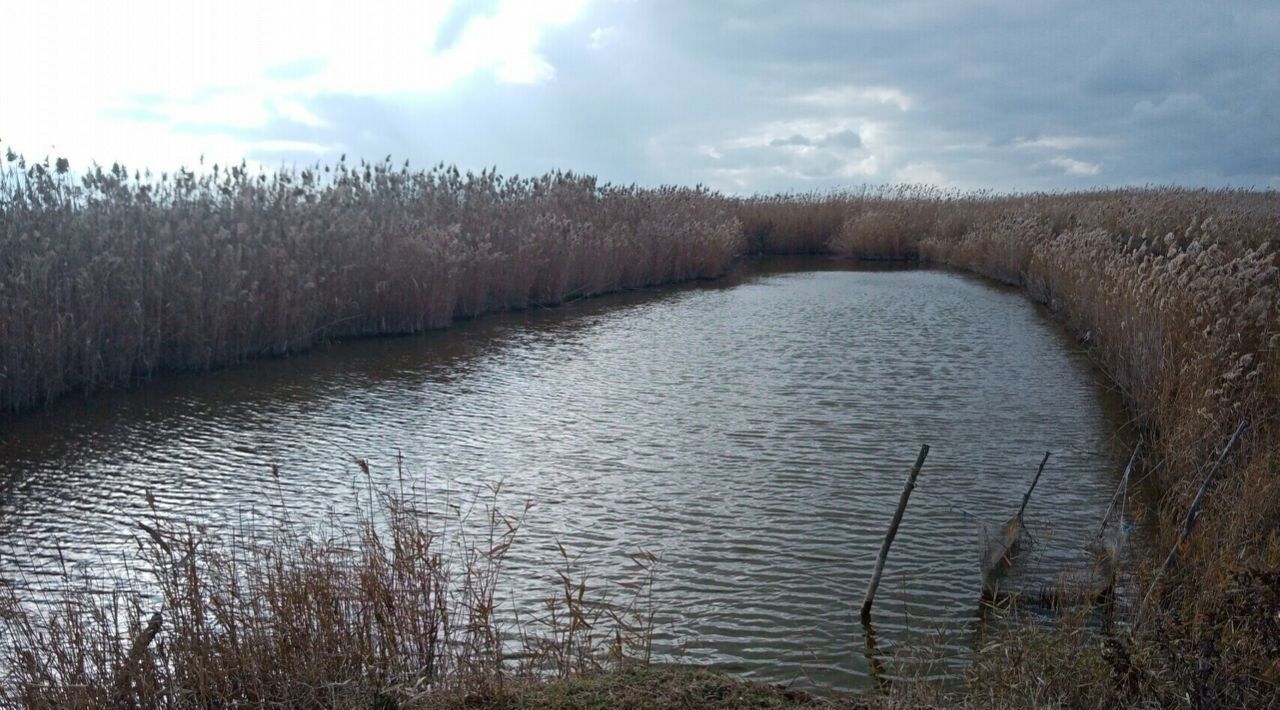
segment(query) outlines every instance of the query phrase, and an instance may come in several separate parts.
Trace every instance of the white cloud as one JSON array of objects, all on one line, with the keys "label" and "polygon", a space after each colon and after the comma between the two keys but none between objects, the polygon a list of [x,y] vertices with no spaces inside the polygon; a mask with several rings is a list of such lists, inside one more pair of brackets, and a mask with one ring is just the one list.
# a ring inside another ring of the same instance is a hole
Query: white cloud
[{"label": "white cloud", "polygon": [[1098,175],[1101,169],[1101,165],[1096,163],[1091,163],[1063,156],[1059,156],[1049,160],[1048,163],[1063,170],[1065,174],[1073,176],[1093,176]]},{"label": "white cloud", "polygon": [[271,140],[267,141],[259,141],[252,144],[253,148],[259,151],[266,152],[310,153],[318,155],[333,151],[340,150],[340,146],[333,146],[304,141],[284,140]]},{"label": "white cloud", "polygon": [[317,127],[328,125],[328,122],[317,116],[300,101],[289,99],[274,102],[273,109],[281,117],[306,126]]},{"label": "white cloud", "polygon": [[212,95],[190,100],[171,100],[155,102],[151,110],[165,123],[189,126],[214,126],[231,129],[255,128],[265,125],[275,114],[270,105],[260,97],[245,93],[233,92],[219,92]]},{"label": "white cloud", "polygon": [[609,26],[607,27],[597,27],[590,33],[588,43],[588,48],[592,50],[600,50],[611,44],[618,35],[618,31],[616,27]]},{"label": "white cloud", "polygon": [[696,153],[701,156],[707,157],[716,160],[722,159],[723,155],[715,146],[709,145],[701,145],[696,149]]},{"label": "white cloud", "polygon": [[900,90],[889,87],[869,87],[845,86],[843,87],[829,87],[806,93],[795,98],[799,102],[824,108],[841,109],[872,105],[883,105],[892,106],[901,111],[910,111],[913,105],[913,100]]},{"label": "white cloud", "polygon": [[1134,107],[1134,113],[1139,116],[1151,118],[1175,118],[1189,115],[1214,113],[1202,95],[1192,93],[1180,92],[1167,95],[1158,102],[1147,99],[1137,102]]},{"label": "white cloud", "polygon": [[723,141],[723,145],[733,148],[760,146],[785,146],[806,149],[820,146],[835,147],[858,147],[862,142],[862,126],[843,118],[827,119],[804,118],[769,122],[747,131],[739,137]]},{"label": "white cloud", "polygon": [[1044,135],[1033,139],[1022,137],[1016,139],[1014,144],[1017,148],[1026,149],[1042,149],[1056,151],[1061,151],[1083,149],[1095,149],[1104,147],[1110,142],[1105,139],[1087,136],[1067,135]]},{"label": "white cloud", "polygon": [[218,159],[236,161],[255,146],[236,135],[278,119],[318,128],[327,122],[307,107],[307,100],[323,93],[374,96],[419,95],[445,90],[472,76],[487,76],[498,83],[535,84],[553,79],[556,70],[540,49],[550,28],[574,21],[585,9],[586,0],[502,0],[490,14],[470,17],[449,47],[437,49],[436,37],[451,13],[468,10],[459,0],[395,0],[356,6],[342,0],[223,0],[216,2],[46,0],[6,8],[4,39],[8,81],[0,107],[0,140],[32,154],[57,153],[81,162],[122,159],[167,168],[193,163],[200,154],[229,153]]},{"label": "white cloud", "polygon": [[906,184],[918,184],[940,186],[947,186],[950,182],[943,172],[935,165],[929,162],[911,162],[894,172],[894,182]]},{"label": "white cloud", "polygon": [[705,134],[699,142],[676,131],[651,139],[651,147],[663,163],[680,163],[690,155],[697,156],[700,173],[697,179],[717,189],[738,193],[749,192],[780,183],[802,188],[827,183],[860,184],[882,175],[893,152],[883,139],[883,125],[873,122],[864,122],[843,118],[797,118],[771,121],[741,130],[735,137],[708,140]]},{"label": "white cloud", "polygon": [[449,86],[467,76],[490,69],[499,81],[521,84],[539,83],[553,78],[555,70],[538,49],[546,27],[567,23],[577,17],[585,3],[580,0],[558,0],[539,2],[507,0],[491,15],[471,20],[454,46],[437,55],[429,57],[421,68],[424,72],[419,90],[433,90]]},{"label": "white cloud", "polygon": [[883,161],[880,157],[873,153],[857,159],[845,161],[836,171],[835,175],[841,178],[852,179],[873,177],[880,173]]}]

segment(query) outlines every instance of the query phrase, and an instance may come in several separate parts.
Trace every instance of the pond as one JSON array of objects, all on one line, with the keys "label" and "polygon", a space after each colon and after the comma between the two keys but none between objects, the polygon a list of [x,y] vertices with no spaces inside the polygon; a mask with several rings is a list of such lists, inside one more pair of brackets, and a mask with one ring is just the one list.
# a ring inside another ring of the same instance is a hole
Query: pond
[{"label": "pond", "polygon": [[[1117,484],[1127,451],[1121,405],[1075,342],[1044,311],[1015,291],[939,269],[866,268],[826,259],[772,259],[746,263],[727,279],[581,301],[558,308],[490,316],[419,336],[337,342],[300,357],[264,361],[207,375],[169,375],[135,391],[64,400],[48,410],[0,421],[0,577],[30,588],[55,586],[63,573],[92,576],[133,554],[132,523],[146,514],[148,492],[163,516],[218,526],[283,500],[294,520],[320,520],[352,504],[365,483],[351,456],[369,459],[375,480],[394,481],[398,455],[415,487],[451,497],[499,480],[506,507],[532,502],[512,557],[532,582],[550,579],[558,542],[572,552],[597,586],[628,573],[628,556],[641,547],[660,556],[655,582],[656,650],[664,660],[700,663],[757,680],[843,690],[867,687],[871,668],[856,611],[908,470],[923,442],[932,446],[885,571],[874,618],[878,645],[885,652],[926,641],[954,669],[980,634],[977,525],[1006,519],[1015,511],[1044,451],[1053,452],[1026,516],[1036,547],[1016,573],[1022,585],[1050,584],[1063,569],[1079,563]],[[534,603],[548,588],[536,586],[515,603]]]}]

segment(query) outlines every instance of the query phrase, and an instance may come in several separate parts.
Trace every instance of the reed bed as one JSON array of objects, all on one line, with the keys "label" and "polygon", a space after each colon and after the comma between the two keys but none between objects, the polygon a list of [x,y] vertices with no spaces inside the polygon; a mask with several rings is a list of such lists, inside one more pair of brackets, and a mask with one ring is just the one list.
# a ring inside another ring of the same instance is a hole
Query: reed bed
[{"label": "reed bed", "polygon": [[491,171],[465,175],[442,165],[422,172],[384,162],[253,173],[243,165],[155,175],[93,165],[75,178],[64,161],[31,163],[10,150],[0,171],[0,412],[39,406],[65,393],[125,385],[164,370],[205,370],[262,355],[277,355],[304,349],[323,338],[415,332],[492,311],[554,304],[577,297],[721,274],[741,250],[740,230],[730,204],[705,189],[620,187],[598,184],[594,178],[559,172],[532,178],[504,178]]},{"label": "reed bed", "polygon": [[957,220],[962,209],[984,197],[984,193],[964,194],[926,185],[899,185],[853,191],[815,192],[760,196],[739,200],[737,204],[746,246],[753,254],[841,254],[869,260],[912,260],[919,257],[918,245],[921,235],[940,229],[947,232],[963,231],[964,223]]}]

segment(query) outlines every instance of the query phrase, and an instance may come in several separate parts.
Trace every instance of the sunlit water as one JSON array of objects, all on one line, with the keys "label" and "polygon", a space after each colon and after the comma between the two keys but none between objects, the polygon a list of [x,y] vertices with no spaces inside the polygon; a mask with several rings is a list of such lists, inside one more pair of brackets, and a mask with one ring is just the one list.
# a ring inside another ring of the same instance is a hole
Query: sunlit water
[{"label": "sunlit water", "polygon": [[[529,606],[549,591],[557,540],[576,556],[602,593],[632,570],[628,556],[640,546],[661,556],[655,586],[658,653],[669,660],[702,663],[758,680],[839,689],[867,687],[871,665],[856,610],[910,465],[922,442],[932,447],[889,560],[874,616],[880,652],[925,642],[957,667],[981,634],[976,526],[1011,516],[1045,449],[1053,454],[1027,515],[1038,545],[1020,564],[1013,582],[1032,588],[1079,563],[1119,477],[1126,445],[1118,436],[1119,409],[1084,356],[1049,317],[1019,294],[968,277],[930,270],[858,270],[837,261],[773,261],[750,265],[720,282],[582,301],[562,308],[488,317],[420,337],[343,342],[293,359],[266,361],[208,376],[168,376],[138,391],[64,402],[50,410],[0,422],[0,576],[28,588],[55,586],[62,574],[94,575],[132,554],[132,522],[144,514],[148,490],[166,517],[224,525],[283,499],[295,520],[318,520],[351,505],[364,483],[351,455],[369,459],[375,479],[393,481],[397,451],[412,486],[458,499],[484,482],[503,481],[500,503],[510,509],[533,502],[512,557],[531,589],[514,592]],[[267,470],[279,464],[279,489]]]}]

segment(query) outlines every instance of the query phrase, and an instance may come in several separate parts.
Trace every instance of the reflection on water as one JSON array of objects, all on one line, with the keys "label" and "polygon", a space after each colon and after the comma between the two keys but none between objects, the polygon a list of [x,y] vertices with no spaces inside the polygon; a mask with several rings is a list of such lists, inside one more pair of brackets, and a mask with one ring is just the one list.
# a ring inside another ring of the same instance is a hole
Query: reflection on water
[{"label": "reflection on water", "polygon": [[[65,564],[75,573],[91,574],[130,552],[130,522],[141,516],[150,490],[163,514],[197,522],[226,523],[283,498],[295,519],[316,519],[350,504],[358,473],[349,456],[368,458],[375,476],[393,477],[399,451],[414,485],[443,494],[502,479],[504,502],[534,502],[514,561],[535,581],[548,575],[556,540],[576,553],[598,582],[623,574],[637,545],[662,555],[656,583],[659,649],[673,660],[704,663],[760,680],[839,688],[867,687],[880,652],[939,631],[939,649],[961,655],[972,645],[980,586],[975,531],[979,521],[1002,521],[1014,511],[1043,451],[1054,452],[1026,517],[1040,545],[1019,574],[1028,585],[1049,582],[1064,564],[1078,561],[1117,481],[1126,446],[1116,438],[1119,410],[1059,328],[1020,295],[946,272],[922,270],[856,270],[835,261],[774,261],[751,265],[726,281],[579,302],[563,308],[493,316],[421,337],[344,342],[308,355],[197,377],[168,377],[138,391],[64,402],[48,411],[0,423],[0,576],[35,587]],[[874,639],[865,639],[854,613],[905,476],[921,442],[932,448],[893,550],[877,601]],[[279,464],[281,492],[267,472]]]}]

